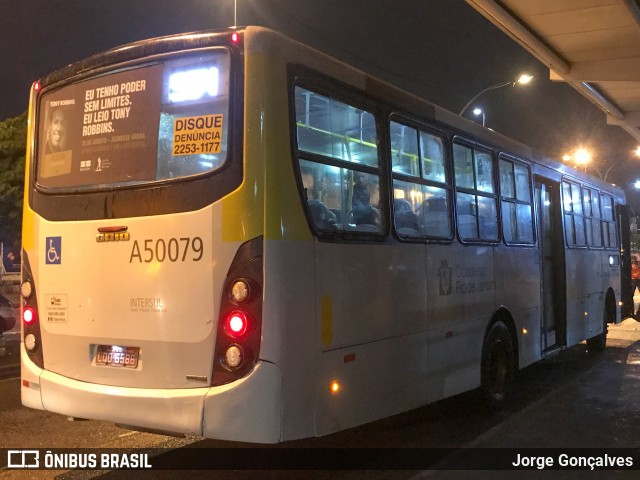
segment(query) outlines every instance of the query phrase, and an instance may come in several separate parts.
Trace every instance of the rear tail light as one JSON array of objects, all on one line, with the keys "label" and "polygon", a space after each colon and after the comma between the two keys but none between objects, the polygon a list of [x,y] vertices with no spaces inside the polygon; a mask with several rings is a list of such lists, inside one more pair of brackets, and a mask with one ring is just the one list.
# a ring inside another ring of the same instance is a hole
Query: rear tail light
[{"label": "rear tail light", "polygon": [[32,285],[30,281],[23,281],[21,285],[21,293],[22,297],[26,300],[30,298],[33,289]]},{"label": "rear tail light", "polygon": [[34,351],[37,348],[38,344],[35,335],[31,334],[27,334],[25,338],[24,342],[26,350],[30,352]]},{"label": "rear tail light", "polygon": [[224,360],[227,367],[233,370],[237,369],[243,364],[244,360],[244,352],[243,348],[239,345],[232,344],[228,347],[225,353],[225,358]]},{"label": "rear tail light", "polygon": [[22,316],[25,324],[33,324],[37,319],[37,313],[34,308],[27,306],[25,307],[24,307]]},{"label": "rear tail light", "polygon": [[251,282],[246,279],[237,279],[232,282],[229,293],[232,302],[239,304],[249,300],[252,296],[252,291]]},{"label": "rear tail light", "polygon": [[33,278],[29,258],[27,253],[23,248],[22,255],[22,285],[21,283],[23,335],[24,346],[30,360],[40,368],[44,368],[43,347],[42,348],[40,322],[36,288]]},{"label": "rear tail light", "polygon": [[262,236],[240,246],[227,275],[221,300],[218,331],[216,339],[215,356],[212,378],[212,385],[221,385],[237,380],[250,372],[258,360],[261,338],[262,304],[261,292],[263,275],[262,258]]},{"label": "rear tail light", "polygon": [[233,311],[228,315],[225,327],[227,333],[233,337],[237,338],[241,337],[248,331],[249,327],[249,321],[248,317],[244,312],[240,311]]}]

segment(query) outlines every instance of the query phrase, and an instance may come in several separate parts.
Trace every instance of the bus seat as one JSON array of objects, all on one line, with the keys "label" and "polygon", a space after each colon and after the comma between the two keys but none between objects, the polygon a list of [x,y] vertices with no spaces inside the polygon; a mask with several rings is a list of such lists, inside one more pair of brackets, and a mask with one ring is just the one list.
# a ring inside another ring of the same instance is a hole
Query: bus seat
[{"label": "bus seat", "polygon": [[336,229],[336,217],[334,213],[319,200],[311,199],[307,201],[307,202],[314,224],[319,230],[332,231]]},{"label": "bus seat", "polygon": [[404,199],[394,199],[394,218],[396,230],[400,235],[418,235],[419,233],[418,215],[413,210],[410,203]]},{"label": "bus seat", "polygon": [[420,232],[428,236],[441,237],[449,237],[451,234],[450,219],[445,197],[433,197],[423,201],[418,210]]},{"label": "bus seat", "polygon": [[380,221],[380,213],[375,207],[368,205],[358,205],[354,207],[348,215],[348,223],[351,223],[357,226],[362,225],[371,225],[375,227],[377,232]]},{"label": "bus seat", "polygon": [[458,227],[459,233],[461,238],[473,239],[478,237],[476,218],[475,216],[467,214],[458,214]]}]

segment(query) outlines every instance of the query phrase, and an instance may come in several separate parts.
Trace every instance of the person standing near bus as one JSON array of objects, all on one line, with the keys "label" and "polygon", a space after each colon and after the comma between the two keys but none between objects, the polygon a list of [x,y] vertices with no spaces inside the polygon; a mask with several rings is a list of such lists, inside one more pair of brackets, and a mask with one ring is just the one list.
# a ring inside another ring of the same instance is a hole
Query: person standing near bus
[{"label": "person standing near bus", "polygon": [[[637,257],[633,256],[632,259],[631,269],[632,289],[632,296],[635,296],[636,288],[640,289],[640,265],[638,261]],[[634,309],[633,317],[638,319],[638,314]]]}]

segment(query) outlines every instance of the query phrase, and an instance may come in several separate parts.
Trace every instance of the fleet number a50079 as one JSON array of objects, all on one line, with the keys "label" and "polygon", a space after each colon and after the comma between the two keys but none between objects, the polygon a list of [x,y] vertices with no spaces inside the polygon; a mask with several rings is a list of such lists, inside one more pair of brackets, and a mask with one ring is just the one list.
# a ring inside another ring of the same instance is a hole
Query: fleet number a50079
[{"label": "fleet number a50079", "polygon": [[202,237],[187,237],[164,239],[147,239],[139,241],[135,240],[133,244],[130,259],[130,263],[137,261],[141,263],[150,263],[155,261],[161,263],[166,261],[175,262],[199,261],[203,258],[204,250],[204,245]]}]

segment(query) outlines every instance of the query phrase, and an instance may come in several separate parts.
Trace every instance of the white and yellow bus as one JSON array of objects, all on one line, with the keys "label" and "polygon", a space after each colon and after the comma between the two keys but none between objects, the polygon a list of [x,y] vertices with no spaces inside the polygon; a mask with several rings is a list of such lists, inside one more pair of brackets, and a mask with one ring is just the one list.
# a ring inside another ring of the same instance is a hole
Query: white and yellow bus
[{"label": "white and yellow bus", "polygon": [[41,79],[32,88],[25,189],[22,286],[22,403],[27,406],[76,417],[106,420],[142,428],[264,443],[328,434],[478,388],[492,404],[503,402],[516,370],[585,340],[592,351],[605,347],[607,323],[619,321],[622,298],[620,223],[625,201],[621,189],[534,154],[529,148],[461,118],[297,42],[264,28],[251,28],[171,36],[135,43],[90,57]]}]

